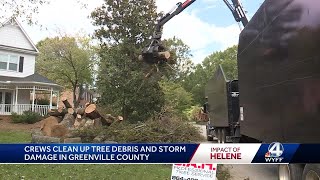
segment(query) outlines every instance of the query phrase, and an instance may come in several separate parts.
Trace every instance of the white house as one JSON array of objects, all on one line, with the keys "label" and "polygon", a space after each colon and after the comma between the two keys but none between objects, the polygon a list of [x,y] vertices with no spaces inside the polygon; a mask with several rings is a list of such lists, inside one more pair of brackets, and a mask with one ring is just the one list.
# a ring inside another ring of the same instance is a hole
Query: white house
[{"label": "white house", "polygon": [[[42,115],[46,115],[49,109],[58,108],[52,106],[53,95],[55,94],[59,97],[60,86],[52,81],[36,73],[35,72],[35,58],[39,52],[34,44],[16,19],[13,18],[0,25],[0,115],[9,115],[13,112],[20,114],[28,110],[38,112]],[[45,93],[50,94],[50,101],[49,105],[39,105],[34,101],[37,93],[41,94]]]}]

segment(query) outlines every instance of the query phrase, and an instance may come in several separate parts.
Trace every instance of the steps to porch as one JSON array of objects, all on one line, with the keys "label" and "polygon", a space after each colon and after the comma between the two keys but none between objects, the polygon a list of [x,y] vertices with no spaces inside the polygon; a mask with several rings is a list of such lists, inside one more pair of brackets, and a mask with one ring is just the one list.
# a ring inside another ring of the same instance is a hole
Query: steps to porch
[{"label": "steps to porch", "polygon": [[54,109],[58,108],[56,106],[44,105],[39,105],[33,104],[35,105],[29,104],[20,104],[16,105],[12,104],[0,104],[0,115],[11,115],[13,112],[19,114],[23,114],[24,111],[31,111],[39,113],[42,117],[43,116],[47,115],[49,109]]}]

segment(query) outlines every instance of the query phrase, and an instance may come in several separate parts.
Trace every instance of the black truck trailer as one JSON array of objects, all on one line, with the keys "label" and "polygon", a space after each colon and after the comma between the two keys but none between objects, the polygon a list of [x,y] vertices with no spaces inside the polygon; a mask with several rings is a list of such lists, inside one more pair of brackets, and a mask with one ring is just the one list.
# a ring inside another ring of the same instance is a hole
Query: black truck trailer
[{"label": "black truck trailer", "polygon": [[[227,80],[224,75],[222,67],[219,67],[206,87],[206,96],[208,96],[210,118],[208,136],[216,136],[220,142],[228,142],[228,140],[235,142],[264,142],[269,143],[273,142],[294,143],[320,143],[320,15],[320,0],[265,0],[259,9],[240,34],[237,59],[238,67],[238,80]],[[299,180],[303,179],[320,179],[320,166],[316,164],[291,164],[279,166],[279,179]]]}]

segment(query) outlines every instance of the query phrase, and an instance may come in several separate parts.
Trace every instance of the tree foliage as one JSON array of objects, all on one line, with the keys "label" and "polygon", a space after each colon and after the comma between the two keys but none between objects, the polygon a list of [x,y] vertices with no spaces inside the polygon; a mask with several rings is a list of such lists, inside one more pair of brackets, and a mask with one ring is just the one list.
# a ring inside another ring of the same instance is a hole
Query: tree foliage
[{"label": "tree foliage", "polygon": [[2,20],[7,19],[13,17],[15,18],[20,17],[27,21],[30,25],[31,24],[35,22],[33,18],[34,14],[38,13],[39,11],[39,7],[45,4],[49,4],[49,0],[0,0],[0,22],[2,22]]},{"label": "tree foliage", "polygon": [[95,10],[91,15],[94,23],[98,28],[94,35],[100,40],[100,59],[98,81],[98,87],[102,96],[100,102],[105,105],[111,106],[113,110],[123,115],[124,119],[132,122],[137,121],[143,121],[150,117],[155,112],[159,111],[164,103],[164,97],[158,82],[160,79],[157,75],[147,79],[143,78],[145,73],[144,68],[145,64],[138,61],[138,57],[154,29],[157,17],[155,2],[152,0],[122,0],[116,1],[110,0],[106,0],[104,4]]},{"label": "tree foliage", "polygon": [[172,81],[162,81],[161,83],[161,87],[164,93],[165,97],[165,101],[166,105],[172,107],[177,114],[180,115],[184,115],[184,114],[192,105],[192,100],[193,102],[192,95],[192,94],[188,92],[179,84]]},{"label": "tree foliage", "polygon": [[163,41],[163,43],[169,50],[171,54],[171,58],[168,60],[174,61],[174,63],[171,63],[170,68],[171,68],[169,72],[171,72],[169,78],[170,76],[170,80],[172,80],[176,82],[183,80],[187,75],[189,75],[194,65],[193,64],[191,59],[192,57],[191,51],[189,46],[185,44],[184,43],[181,39],[174,37],[173,38],[167,39]]},{"label": "tree foliage", "polygon": [[237,79],[237,46],[233,46],[223,51],[214,52],[214,53],[205,58],[203,62],[199,64],[194,67],[194,71],[187,76],[182,83],[183,86],[187,91],[192,93],[195,103],[200,104],[204,103],[204,96],[205,88],[209,79],[213,77],[214,73],[217,69],[217,67],[221,64],[226,75],[228,80]]},{"label": "tree foliage", "polygon": [[37,45],[40,53],[36,60],[36,71],[61,85],[65,86],[67,88],[72,88],[74,95],[74,104],[77,100],[75,94],[77,88],[80,88],[83,84],[87,85],[92,83],[93,68],[94,62],[92,58],[93,56],[93,51],[88,39],[83,37],[74,37],[62,36],[64,37],[47,38],[41,41]]}]

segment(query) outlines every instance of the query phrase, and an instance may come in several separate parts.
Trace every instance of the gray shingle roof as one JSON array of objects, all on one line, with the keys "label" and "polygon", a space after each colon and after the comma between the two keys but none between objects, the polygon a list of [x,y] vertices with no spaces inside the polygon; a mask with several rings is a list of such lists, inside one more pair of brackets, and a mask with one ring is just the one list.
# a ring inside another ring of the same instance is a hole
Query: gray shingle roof
[{"label": "gray shingle roof", "polygon": [[37,73],[34,74],[23,78],[17,77],[12,77],[4,76],[0,76],[0,81],[11,81],[13,84],[16,80],[16,82],[33,82],[44,83],[53,84],[58,86],[58,84],[56,84],[56,83],[41,75]]}]

